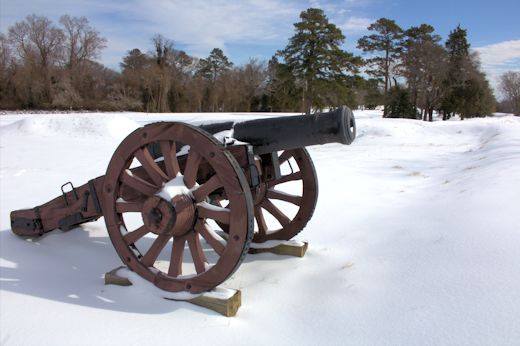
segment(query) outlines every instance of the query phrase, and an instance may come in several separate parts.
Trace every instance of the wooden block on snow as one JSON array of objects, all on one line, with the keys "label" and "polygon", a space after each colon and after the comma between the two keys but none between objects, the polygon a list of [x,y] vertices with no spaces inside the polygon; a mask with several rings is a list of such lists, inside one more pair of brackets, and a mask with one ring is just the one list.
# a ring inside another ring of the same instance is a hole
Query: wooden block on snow
[{"label": "wooden block on snow", "polygon": [[[241,290],[220,288],[218,287],[213,290],[199,295],[190,299],[181,299],[175,297],[175,293],[165,292],[165,299],[177,301],[185,301],[201,307],[206,308],[221,314],[227,317],[234,317],[241,305]],[[126,267],[121,266],[106,273],[104,277],[106,285],[112,284],[122,286],[129,286],[133,284],[127,277],[117,274],[119,270]]]},{"label": "wooden block on snow", "polygon": [[[221,296],[220,294],[216,294],[212,291],[204,293],[197,297],[186,301],[193,304],[212,310],[221,314],[227,317],[232,317],[236,315],[241,305],[241,290],[231,290],[235,292],[230,295]],[[165,298],[170,300],[174,300],[176,299]]]},{"label": "wooden block on snow", "polygon": [[279,255],[284,255],[298,257],[303,257],[305,254],[308,247],[308,242],[304,242],[289,240],[291,241],[268,241],[264,243],[251,243],[249,251],[250,254],[267,253],[271,253]]},{"label": "wooden block on snow", "polygon": [[106,273],[105,273],[104,277],[105,285],[110,285],[108,284],[123,286],[128,286],[132,285],[131,281],[128,278],[121,276],[117,274],[117,271],[123,268],[124,268],[124,266],[120,266],[120,267],[114,269]]}]

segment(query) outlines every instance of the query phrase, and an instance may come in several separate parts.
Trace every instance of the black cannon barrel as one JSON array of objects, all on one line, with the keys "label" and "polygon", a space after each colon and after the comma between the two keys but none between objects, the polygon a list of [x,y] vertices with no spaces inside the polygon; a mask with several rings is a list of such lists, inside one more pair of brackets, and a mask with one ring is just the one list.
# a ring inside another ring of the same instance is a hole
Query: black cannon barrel
[{"label": "black cannon barrel", "polygon": [[234,125],[234,121],[227,121],[223,122],[219,122],[200,125],[198,127],[213,135],[220,132],[226,131],[232,129]]},{"label": "black cannon barrel", "polygon": [[[240,122],[226,121],[201,125],[197,126],[211,134],[232,130],[231,136],[237,140],[251,144],[255,153],[259,155],[283,150],[292,149],[313,145],[333,143],[351,144],[356,135],[356,127],[354,115],[348,107],[343,106],[333,111],[311,115],[271,117]],[[154,159],[162,156],[158,143],[149,144],[149,149]]]},{"label": "black cannon barrel", "polygon": [[333,111],[314,115],[288,116],[271,118],[259,119],[235,123],[233,127],[233,138],[253,145],[255,154],[261,154],[319,144],[334,143],[350,144],[355,139],[356,131],[355,119],[351,110],[347,107],[342,107]]}]

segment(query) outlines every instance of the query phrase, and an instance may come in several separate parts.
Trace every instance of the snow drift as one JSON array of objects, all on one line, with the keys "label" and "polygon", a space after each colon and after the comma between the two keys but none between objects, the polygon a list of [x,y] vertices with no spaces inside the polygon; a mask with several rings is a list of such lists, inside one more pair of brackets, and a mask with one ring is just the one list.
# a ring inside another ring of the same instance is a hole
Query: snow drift
[{"label": "snow drift", "polygon": [[19,120],[11,124],[0,127],[2,136],[12,134],[18,136],[23,135],[28,136],[33,135],[45,137],[61,136],[74,137],[81,137],[86,136],[91,137],[107,137],[121,139],[140,126],[136,122],[122,115],[113,115],[109,116],[92,114],[93,115],[74,115],[74,117],[67,115],[40,115]]},{"label": "snow drift", "polygon": [[243,344],[245,339],[250,344],[514,344],[520,337],[520,262],[517,257],[520,244],[520,214],[517,209],[520,192],[520,119],[511,116],[430,123],[408,120],[381,119],[378,111],[356,112],[359,138],[350,146],[331,144],[309,148],[317,170],[320,186],[320,196],[314,216],[298,238],[309,241],[309,249],[304,259],[262,254],[248,257],[225,286],[242,290],[243,304],[236,318],[229,319],[187,303],[164,301],[142,281],[131,287],[103,286],[102,275],[120,264],[101,220],[66,233],[57,230],[33,242],[18,238],[9,231],[9,210],[37,205],[57,195],[60,184],[70,179],[78,185],[104,172],[109,159],[122,137],[136,126],[156,120],[202,121],[246,118],[244,114],[139,115],[134,113],[82,115],[78,118],[50,115],[40,119],[24,115],[2,118],[0,145],[0,335],[2,344],[164,344]]}]

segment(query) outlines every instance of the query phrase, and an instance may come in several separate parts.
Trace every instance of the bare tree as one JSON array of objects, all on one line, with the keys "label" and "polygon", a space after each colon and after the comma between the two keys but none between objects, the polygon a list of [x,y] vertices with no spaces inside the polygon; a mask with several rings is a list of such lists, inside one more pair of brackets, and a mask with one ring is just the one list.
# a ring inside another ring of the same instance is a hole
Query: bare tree
[{"label": "bare tree", "polygon": [[0,68],[2,71],[7,67],[11,60],[11,54],[12,54],[10,45],[9,44],[7,37],[2,33],[0,33]]},{"label": "bare tree", "polygon": [[12,57],[12,52],[6,36],[0,32],[0,104],[5,104],[5,101],[9,101],[9,94],[13,91],[9,84],[12,77],[12,71],[15,64]]},{"label": "bare tree", "polygon": [[53,64],[59,62],[62,56],[64,36],[63,31],[53,25],[49,19],[41,16],[37,16],[33,14],[28,16],[23,21],[15,23],[9,30],[9,39],[15,48],[21,59],[28,60],[35,57],[41,66],[46,69]]},{"label": "bare tree", "polygon": [[445,80],[446,66],[446,53],[443,47],[432,41],[425,41],[418,47],[418,51],[421,57],[419,64],[419,73],[417,74],[418,80],[417,86],[418,106],[424,111],[423,120],[433,121],[433,114],[434,110],[439,108],[443,93],[443,81]]},{"label": "bare tree", "polygon": [[[433,49],[437,49],[435,44],[442,40],[440,36],[434,33],[435,29],[430,25],[424,23],[419,26],[413,26],[404,31],[404,39],[402,45],[402,50],[400,54],[401,59],[401,63],[398,68],[399,74],[406,78],[409,91],[410,91],[411,101],[414,107],[417,107],[419,92],[418,88],[424,73],[424,67],[427,62],[426,59],[431,58],[431,54],[427,54]],[[440,61],[445,54],[439,57]]]},{"label": "bare tree", "polygon": [[501,75],[499,87],[504,96],[509,109],[516,115],[520,115],[520,72],[509,71]]},{"label": "bare tree", "polygon": [[0,78],[4,79],[11,64],[12,65],[13,64],[12,57],[12,53],[11,48],[8,42],[7,38],[4,34],[0,33]]},{"label": "bare tree", "polygon": [[65,37],[64,48],[67,68],[71,69],[87,60],[93,60],[99,57],[101,50],[106,47],[107,40],[103,37],[101,37],[98,31],[91,27],[87,18],[83,17],[70,17],[68,14],[60,17],[60,22],[63,27],[64,37]]},{"label": "bare tree", "polygon": [[15,49],[19,57],[27,67],[33,71],[27,75],[32,79],[39,80],[42,85],[41,99],[48,103],[52,102],[51,89],[51,80],[50,76],[52,68],[58,65],[62,57],[64,37],[63,31],[55,26],[48,18],[34,15],[28,15],[25,20],[16,23],[9,28],[8,36],[10,42]]},{"label": "bare tree", "polygon": [[[399,59],[401,48],[401,43],[403,31],[399,25],[393,20],[385,18],[380,18],[367,28],[372,34],[361,37],[358,41],[358,48],[367,53],[375,54],[376,55],[367,59],[368,66],[367,73],[376,78],[384,78],[384,96],[387,97],[389,89],[391,85],[391,80],[392,64],[396,63]],[[383,117],[386,117],[387,112],[385,108]]]},{"label": "bare tree", "polygon": [[151,91],[153,110],[160,112],[166,112],[170,111],[167,98],[171,88],[171,79],[170,68],[172,64],[174,50],[172,41],[167,39],[161,35],[156,35],[151,39],[155,50],[154,55],[156,65],[152,67],[152,77],[150,89]]},{"label": "bare tree", "polygon": [[252,58],[249,62],[240,69],[240,84],[242,84],[241,88],[245,101],[245,110],[250,113],[253,99],[261,93],[263,84],[266,78],[266,67],[264,63]]}]

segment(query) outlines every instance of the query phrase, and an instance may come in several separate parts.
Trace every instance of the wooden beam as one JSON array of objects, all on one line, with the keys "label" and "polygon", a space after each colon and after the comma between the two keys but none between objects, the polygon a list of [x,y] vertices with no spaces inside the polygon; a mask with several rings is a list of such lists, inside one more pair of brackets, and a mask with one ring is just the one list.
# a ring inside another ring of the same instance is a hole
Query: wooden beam
[{"label": "wooden beam", "polygon": [[252,243],[249,250],[249,254],[270,253],[280,255],[284,255],[298,257],[303,257],[307,250],[308,246],[308,242],[300,242],[288,241],[286,242],[279,242],[271,245],[270,247],[268,244],[264,245],[264,243],[257,243],[259,244]]},{"label": "wooden beam", "polygon": [[104,279],[105,285],[110,285],[110,284],[114,285],[125,286],[130,286],[132,285],[131,281],[127,278],[119,275],[118,276],[117,271],[123,268],[125,268],[124,266],[120,266],[120,267],[114,269],[106,273],[105,272]]},{"label": "wooden beam", "polygon": [[[191,299],[175,299],[171,297],[165,297],[170,292],[165,292],[165,296],[164,299],[176,301],[184,301],[202,307],[206,308],[221,314],[227,317],[232,317],[236,315],[241,305],[241,290],[225,289],[217,287],[216,289],[203,293],[196,297]],[[125,276],[118,274],[119,270],[126,267],[121,266],[106,273],[104,277],[105,283],[107,285],[131,286],[132,282]]]},{"label": "wooden beam", "polygon": [[[235,317],[241,305],[241,290],[232,290],[235,292],[229,297],[221,297],[213,295],[211,291],[203,294],[199,296],[187,301],[193,304],[199,306],[212,310],[221,314],[227,317]],[[166,298],[165,299],[172,300],[174,299]]]}]

